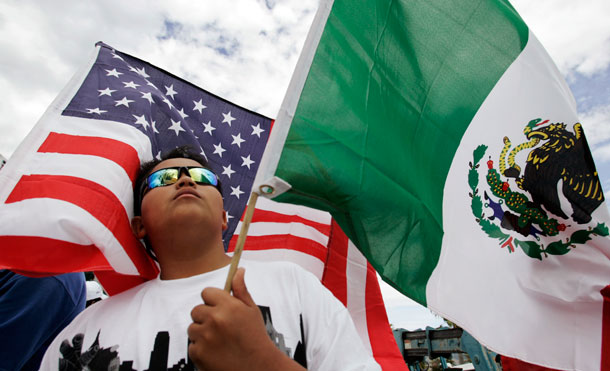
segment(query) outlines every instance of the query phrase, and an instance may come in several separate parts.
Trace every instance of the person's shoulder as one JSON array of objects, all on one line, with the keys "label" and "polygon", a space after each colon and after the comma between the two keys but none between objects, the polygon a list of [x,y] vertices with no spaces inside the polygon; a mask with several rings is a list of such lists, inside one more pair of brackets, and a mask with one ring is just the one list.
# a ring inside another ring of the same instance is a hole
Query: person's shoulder
[{"label": "person's shoulder", "polygon": [[136,298],[147,290],[150,286],[154,284],[155,279],[148,281],[140,284],[122,292],[108,297],[93,304],[87,308],[83,313],[89,312],[100,311],[106,312],[114,308],[120,310]]},{"label": "person's shoulder", "polygon": [[[146,282],[128,290],[101,300],[89,306],[79,313],[65,329],[62,333],[72,334],[83,333],[88,327],[99,328],[106,326],[110,322],[119,321],[126,316],[128,317],[132,315],[132,308],[140,291],[146,287]],[[63,338],[68,338],[65,334]]]},{"label": "person's shoulder", "polygon": [[80,302],[84,305],[86,298],[85,276],[81,271],[76,273],[69,273],[53,276],[48,279],[55,286],[57,291],[61,290],[65,296],[70,297],[77,306]]},{"label": "person's shoulder", "polygon": [[74,284],[81,285],[79,284],[84,284],[85,280],[85,276],[84,273],[80,272],[77,272],[73,273],[66,273],[53,276],[57,281],[61,282],[65,285]]}]

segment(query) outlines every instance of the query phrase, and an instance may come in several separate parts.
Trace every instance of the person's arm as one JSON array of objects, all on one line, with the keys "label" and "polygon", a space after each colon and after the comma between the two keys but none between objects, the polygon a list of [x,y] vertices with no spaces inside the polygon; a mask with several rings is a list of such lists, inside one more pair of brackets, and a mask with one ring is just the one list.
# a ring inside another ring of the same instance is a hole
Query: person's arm
[{"label": "person's arm", "polygon": [[207,288],[202,291],[202,297],[205,303],[194,307],[191,313],[193,322],[188,329],[188,335],[191,342],[188,350],[189,356],[198,369],[229,370],[305,370],[301,366],[279,350],[273,343],[267,333],[261,313],[251,297],[244,282],[244,270],[240,268],[237,272],[232,282],[233,296],[223,290],[215,288]]}]

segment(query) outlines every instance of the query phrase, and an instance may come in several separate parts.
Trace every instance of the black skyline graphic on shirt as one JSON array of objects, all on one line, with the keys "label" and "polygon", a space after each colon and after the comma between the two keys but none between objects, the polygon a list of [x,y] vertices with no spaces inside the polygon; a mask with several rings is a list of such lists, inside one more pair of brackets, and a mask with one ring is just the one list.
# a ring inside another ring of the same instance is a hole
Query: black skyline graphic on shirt
[{"label": "black skyline graphic on shirt", "polygon": [[[120,361],[118,344],[107,348],[100,347],[99,340],[100,330],[91,346],[83,352],[84,334],[78,334],[74,336],[71,342],[66,339],[60,344],[60,352],[62,356],[59,360],[59,371],[102,370],[137,371],[133,366],[133,360]],[[182,358],[175,364],[168,368],[170,334],[166,331],[159,331],[156,336],[149,360],[148,368],[142,371],[195,371],[196,369],[188,354],[188,348],[189,340],[187,344],[186,358]],[[291,349],[286,346],[283,335],[274,328],[269,307],[259,306],[264,320],[267,332],[274,344],[284,353],[290,357]],[[301,338],[296,347],[292,358],[303,367],[307,369],[306,350],[302,315],[299,315]]]}]

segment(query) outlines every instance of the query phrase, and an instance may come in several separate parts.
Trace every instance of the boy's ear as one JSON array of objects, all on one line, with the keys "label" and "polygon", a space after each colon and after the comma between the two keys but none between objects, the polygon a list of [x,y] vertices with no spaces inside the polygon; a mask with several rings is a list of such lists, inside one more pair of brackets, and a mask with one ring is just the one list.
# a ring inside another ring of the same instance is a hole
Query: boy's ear
[{"label": "boy's ear", "polygon": [[222,231],[224,231],[228,228],[228,224],[227,213],[224,209],[223,211],[223,216]]},{"label": "boy's ear", "polygon": [[146,235],[146,231],[144,226],[142,220],[141,216],[134,216],[131,221],[131,228],[134,235],[137,239],[143,239]]}]

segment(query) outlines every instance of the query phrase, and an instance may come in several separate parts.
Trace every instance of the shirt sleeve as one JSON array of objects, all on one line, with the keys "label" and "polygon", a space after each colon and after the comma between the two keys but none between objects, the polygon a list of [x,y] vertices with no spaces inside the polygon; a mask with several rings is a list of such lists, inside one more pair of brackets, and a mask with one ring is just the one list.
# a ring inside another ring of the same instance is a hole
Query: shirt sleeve
[{"label": "shirt sleeve", "polygon": [[305,308],[303,321],[306,344],[307,367],[309,370],[322,371],[343,370],[347,371],[382,370],[369,351],[364,346],[357,332],[354,324],[346,308],[312,275],[307,272],[297,271],[301,302]]}]

